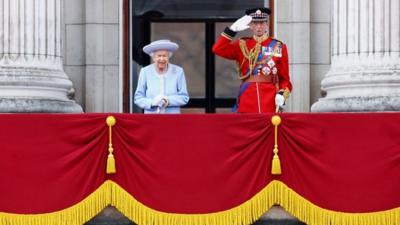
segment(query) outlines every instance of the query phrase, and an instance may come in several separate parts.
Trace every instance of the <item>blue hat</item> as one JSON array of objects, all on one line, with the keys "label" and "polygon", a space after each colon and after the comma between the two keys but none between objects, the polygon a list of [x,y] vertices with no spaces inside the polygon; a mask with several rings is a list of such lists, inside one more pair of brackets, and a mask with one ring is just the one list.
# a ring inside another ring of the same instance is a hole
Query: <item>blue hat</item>
[{"label": "blue hat", "polygon": [[178,49],[179,45],[175,43],[170,41],[171,40],[162,39],[164,40],[158,40],[151,43],[143,47],[143,51],[149,55],[154,52],[160,50],[166,50],[170,52],[174,52]]},{"label": "blue hat", "polygon": [[270,9],[263,7],[259,7],[261,8],[254,8],[246,10],[246,15],[248,15],[252,17],[252,21],[265,21],[267,20],[270,13],[271,13]]}]

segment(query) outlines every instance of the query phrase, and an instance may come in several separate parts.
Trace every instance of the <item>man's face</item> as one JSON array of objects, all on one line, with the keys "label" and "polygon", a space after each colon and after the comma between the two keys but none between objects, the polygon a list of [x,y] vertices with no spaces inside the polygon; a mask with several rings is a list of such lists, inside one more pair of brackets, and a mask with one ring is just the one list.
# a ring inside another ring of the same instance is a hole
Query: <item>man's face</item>
[{"label": "man's face", "polygon": [[264,35],[267,31],[268,27],[268,21],[252,21],[250,24],[250,28],[255,36],[260,36]]}]

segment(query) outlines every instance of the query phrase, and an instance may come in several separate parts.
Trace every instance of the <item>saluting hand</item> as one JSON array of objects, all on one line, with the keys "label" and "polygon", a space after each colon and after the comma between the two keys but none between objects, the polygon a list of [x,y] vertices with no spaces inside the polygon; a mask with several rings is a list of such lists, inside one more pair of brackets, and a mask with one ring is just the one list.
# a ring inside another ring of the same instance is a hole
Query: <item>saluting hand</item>
[{"label": "saluting hand", "polygon": [[231,30],[235,32],[241,31],[245,30],[249,28],[249,25],[252,19],[252,17],[248,15],[245,15],[234,22],[230,27]]}]

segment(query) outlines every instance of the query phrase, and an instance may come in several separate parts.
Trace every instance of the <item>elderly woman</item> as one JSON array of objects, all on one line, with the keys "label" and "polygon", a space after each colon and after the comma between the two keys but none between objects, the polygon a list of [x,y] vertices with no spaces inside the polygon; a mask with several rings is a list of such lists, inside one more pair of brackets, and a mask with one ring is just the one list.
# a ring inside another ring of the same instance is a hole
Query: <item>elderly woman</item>
[{"label": "elderly woman", "polygon": [[151,43],[143,48],[144,52],[151,56],[153,63],[141,69],[139,76],[137,87],[134,97],[134,101],[136,105],[144,109],[144,113],[180,113],[180,106],[186,105],[189,99],[184,72],[183,68],[173,64],[169,63],[169,59],[171,56],[178,48],[177,44],[168,40],[159,40]]}]

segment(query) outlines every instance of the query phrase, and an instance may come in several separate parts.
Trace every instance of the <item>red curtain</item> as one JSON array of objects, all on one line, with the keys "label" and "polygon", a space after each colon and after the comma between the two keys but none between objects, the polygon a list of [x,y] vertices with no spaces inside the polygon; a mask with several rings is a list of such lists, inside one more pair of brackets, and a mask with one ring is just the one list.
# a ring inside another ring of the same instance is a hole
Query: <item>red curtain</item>
[{"label": "red curtain", "polygon": [[77,203],[90,194],[107,179],[104,171],[107,154],[107,131],[105,123],[105,115],[98,114],[86,115],[28,114],[5,114],[0,116],[0,140],[1,145],[0,168],[0,178],[1,182],[0,189],[0,212],[24,214],[33,214],[53,212],[69,207]]},{"label": "red curtain", "polygon": [[0,116],[0,139],[1,143],[0,170],[0,213],[27,214],[39,214],[55,212],[75,205],[91,194],[107,180],[113,181],[141,203],[150,208],[160,212],[183,214],[204,214],[218,212],[237,207],[252,198],[274,180],[280,181],[315,206],[336,212],[355,213],[376,212],[395,209],[400,207],[400,158],[400,113],[335,113],[317,114],[288,113],[281,114],[282,122],[278,129],[278,143],[282,175],[270,175],[274,144],[274,130],[271,121],[272,114],[178,115],[147,115],[113,114],[117,122],[112,128],[112,142],[117,170],[116,174],[105,174],[108,149],[108,128],[105,122],[108,114],[4,114]]},{"label": "red curtain", "polygon": [[282,115],[283,124],[280,128],[280,154],[283,165],[283,174],[278,178],[302,196],[322,208],[343,212],[366,212],[387,210],[400,206],[400,179],[396,179],[400,171],[400,114],[394,113],[362,113],[350,114],[342,113],[332,114],[286,114]]}]

